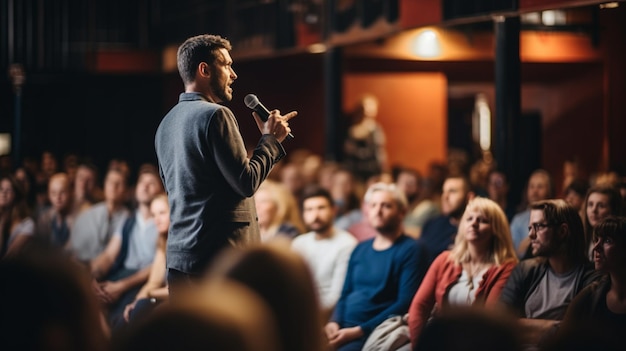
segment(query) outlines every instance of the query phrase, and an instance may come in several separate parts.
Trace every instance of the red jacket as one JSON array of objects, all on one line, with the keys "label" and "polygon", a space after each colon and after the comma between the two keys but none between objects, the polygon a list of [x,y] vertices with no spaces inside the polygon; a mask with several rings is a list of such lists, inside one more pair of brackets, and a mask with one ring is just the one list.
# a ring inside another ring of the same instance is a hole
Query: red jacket
[{"label": "red jacket", "polygon": [[[462,266],[449,259],[450,251],[444,251],[434,260],[413,299],[409,311],[409,328],[412,345],[415,345],[424,326],[432,314],[436,314],[437,309],[447,305],[446,297],[450,288],[457,282],[462,273]],[[489,268],[483,276],[482,280],[476,291],[476,298],[472,306],[483,305],[489,306],[497,304],[501,292],[508,278],[516,264],[514,260],[498,266],[493,266]]]}]

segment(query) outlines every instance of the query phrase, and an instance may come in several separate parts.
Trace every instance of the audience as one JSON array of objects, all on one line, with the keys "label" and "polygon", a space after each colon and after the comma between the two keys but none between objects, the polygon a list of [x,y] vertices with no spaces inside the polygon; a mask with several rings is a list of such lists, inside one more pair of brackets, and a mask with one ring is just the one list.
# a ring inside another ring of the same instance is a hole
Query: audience
[{"label": "audience", "polygon": [[149,350],[158,351],[182,350],[189,351],[213,350],[226,351],[276,351],[289,350],[281,346],[276,325],[269,306],[253,291],[242,284],[223,279],[218,281],[210,280],[201,285],[186,291],[177,304],[164,306],[142,321],[131,326],[125,332],[114,335],[112,349],[119,351]]},{"label": "audience", "polygon": [[529,178],[526,190],[526,201],[528,206],[514,216],[510,224],[511,233],[514,246],[520,259],[529,257],[527,252],[530,248],[530,241],[527,228],[529,221],[531,210],[529,206],[535,202],[548,199],[553,196],[553,187],[551,178],[548,172],[542,169],[538,169],[533,172]]},{"label": "audience", "polygon": [[626,290],[626,217],[609,217],[602,220],[594,227],[593,236],[593,250],[595,269],[606,274],[602,279],[591,284],[581,291],[569,306],[559,332],[566,337],[573,335],[579,326],[585,328],[585,332],[603,340],[597,340],[596,345],[602,345],[602,341],[606,342],[614,348],[619,346],[623,348],[626,342],[626,301],[623,297]]},{"label": "audience", "polygon": [[621,207],[622,199],[617,189],[610,185],[601,184],[591,187],[588,191],[584,201],[584,220],[585,238],[589,253],[590,260],[593,259],[593,241],[592,243],[593,228],[602,220],[610,216],[617,216],[621,215]]},{"label": "audience", "polygon": [[567,203],[573,207],[578,211],[582,219],[585,215],[584,205],[587,192],[589,188],[588,182],[578,179],[574,179],[564,188],[563,198]]},{"label": "audience", "polygon": [[[75,220],[69,243],[69,247],[75,257],[79,260],[88,263],[103,252],[115,230],[119,228],[124,222],[128,216],[129,212],[124,203],[126,199],[127,179],[122,171],[116,168],[110,168],[107,173],[104,182],[104,201],[100,202],[81,212]],[[97,272],[98,267],[94,266],[91,271],[98,277],[103,276],[102,272]]]},{"label": "audience", "polygon": [[395,177],[395,183],[398,187],[405,195],[409,204],[408,212],[403,222],[406,234],[419,239],[422,228],[428,220],[437,216],[440,212],[438,207],[429,197],[428,191],[424,187],[422,177],[418,171],[410,168],[400,168]]},{"label": "audience", "polygon": [[0,287],[0,348],[4,351],[55,351],[59,350],[72,351],[105,351],[109,350],[106,330],[100,316],[99,306],[89,284],[89,273],[81,266],[56,250],[45,247],[30,248],[21,255],[5,260],[0,260],[0,276],[2,280]]},{"label": "audience", "polygon": [[335,219],[335,226],[340,229],[347,230],[352,224],[357,223],[361,220],[362,216],[360,208],[359,184],[352,173],[346,169],[338,169],[333,173],[329,190],[334,201],[337,211]]},{"label": "audience", "polygon": [[571,300],[585,287],[598,278],[587,260],[583,226],[577,211],[563,200],[544,200],[531,204],[528,231],[532,253],[535,257],[521,261],[514,269],[501,294],[500,302],[520,319],[520,327],[524,341],[527,345],[538,345],[562,319]]},{"label": "audience", "polygon": [[452,250],[442,252],[431,265],[411,304],[409,311],[409,326],[412,345],[416,345],[420,335],[431,315],[436,317],[443,310],[460,306],[495,305],[506,282],[517,262],[517,258],[511,240],[508,222],[504,213],[498,204],[486,198],[478,197],[469,202],[462,217]]},{"label": "audience", "polygon": [[299,208],[295,198],[291,192],[281,183],[268,179],[266,179],[259,187],[254,196],[256,209],[260,231],[261,241],[266,242],[278,236],[284,236],[292,239],[304,231],[304,227],[301,223]]},{"label": "audience", "polygon": [[359,243],[353,251],[351,255],[343,289],[330,321],[325,325],[325,332],[331,347],[341,351],[360,350],[374,328],[393,315],[404,315],[408,310],[411,300],[421,281],[426,270],[426,258],[421,245],[416,241],[403,233],[402,223],[407,210],[407,203],[403,193],[394,184],[374,183],[367,191],[364,199],[368,207],[367,215],[370,222],[377,232],[375,238]]},{"label": "audience", "polygon": [[334,227],[333,223],[335,212],[334,204],[330,193],[322,188],[309,188],[303,193],[302,210],[303,218],[309,232],[296,237],[292,243],[292,248],[304,258],[312,271],[321,305],[325,312],[329,313],[334,307],[341,293],[351,252],[357,244],[357,240],[348,232]]},{"label": "audience", "polygon": [[460,176],[448,176],[443,183],[441,199],[441,215],[433,218],[425,223],[419,240],[425,247],[427,251],[429,264],[442,252],[449,249],[452,245],[458,230],[459,222],[467,204],[474,196],[467,178]]},{"label": "audience", "polygon": [[37,219],[36,228],[36,236],[56,247],[65,247],[69,239],[74,220],[74,216],[71,212],[72,204],[72,191],[69,176],[65,173],[56,173],[50,177],[48,188],[48,196],[51,206],[40,214]]},{"label": "audience", "polygon": [[515,206],[509,200],[509,194],[510,186],[505,173],[497,170],[493,170],[488,173],[487,180],[486,191],[489,198],[497,203],[503,210],[509,222],[511,222],[516,213]]},{"label": "audience", "polygon": [[129,322],[131,318],[141,318],[143,314],[149,313],[149,311],[157,305],[168,299],[168,292],[166,278],[166,247],[168,232],[170,224],[170,210],[167,195],[161,193],[153,199],[150,205],[150,211],[159,235],[158,238],[156,250],[148,279],[136,295],[134,301],[126,305],[124,312],[124,321]]},{"label": "audience", "polygon": [[260,296],[270,309],[275,319],[279,334],[279,341],[282,346],[282,350],[319,351],[323,350],[322,337],[322,322],[319,302],[316,295],[315,284],[307,264],[302,257],[289,248],[290,241],[282,236],[270,242],[242,249],[231,248],[226,250],[217,259],[207,275],[209,280],[213,279],[226,278],[240,283],[247,287]]},{"label": "audience", "polygon": [[[485,190],[494,201],[475,197],[465,177],[446,177],[440,203],[443,214],[419,228],[417,209],[435,209],[437,201],[430,201],[417,170],[396,168],[395,185],[382,183],[372,185],[361,204],[362,184],[354,181],[354,175],[332,163],[312,162],[306,179],[297,175],[303,160],[282,167],[284,184],[267,180],[267,193],[256,196],[258,218],[268,240],[246,250],[226,250],[208,271],[205,283],[186,293],[187,298],[176,305],[169,305],[165,266],[169,208],[157,173],[139,170],[137,186],[130,192],[126,184],[130,170],[128,162],[112,159],[101,192],[95,166],[68,159],[68,173],[59,173],[53,153],[45,152],[40,161],[27,158],[21,170],[6,169],[0,179],[0,317],[1,349],[14,350],[103,350],[216,348],[226,350],[361,350],[372,331],[393,316],[400,317],[413,340],[401,350],[456,349],[619,349],[623,347],[626,309],[621,298],[626,254],[625,218],[619,217],[623,200],[617,190],[608,185],[596,185],[584,194],[587,183],[573,180],[562,195],[571,206],[561,200],[531,201],[551,196],[550,176],[540,169],[531,175],[526,192],[529,203],[526,224],[521,213],[508,227],[505,216],[511,212],[505,175],[495,171],[490,172]],[[504,318],[492,307],[495,301],[513,313]],[[125,204],[137,204],[137,210],[129,217]],[[595,272],[587,262],[587,249],[596,267]],[[508,231],[523,226],[523,237]],[[537,256],[518,263],[514,250],[522,257]],[[144,187],[142,178],[157,180]],[[34,174],[48,182],[37,184]],[[512,238],[520,241],[517,248],[511,244]],[[293,193],[303,197],[299,204]]]},{"label": "audience", "polygon": [[101,189],[98,186],[98,172],[96,166],[90,163],[84,162],[77,165],[76,173],[73,184],[74,197],[72,213],[76,215],[80,214],[82,211],[103,200],[104,196]]},{"label": "audience", "polygon": [[148,279],[156,250],[158,235],[158,230],[150,212],[150,204],[157,195],[163,193],[164,189],[156,167],[147,163],[140,168],[135,189],[135,200],[137,207],[133,214],[128,217],[123,224],[115,230],[105,250],[90,262],[91,271],[95,279],[99,281],[99,288],[105,297],[102,302],[106,304],[110,325],[115,326],[122,321],[123,313],[127,304],[133,301],[140,288]]},{"label": "audience", "polygon": [[9,174],[0,178],[0,259],[16,255],[23,249],[32,238],[35,232],[35,222],[30,216],[31,212],[26,202],[26,195],[24,190],[15,178]]}]

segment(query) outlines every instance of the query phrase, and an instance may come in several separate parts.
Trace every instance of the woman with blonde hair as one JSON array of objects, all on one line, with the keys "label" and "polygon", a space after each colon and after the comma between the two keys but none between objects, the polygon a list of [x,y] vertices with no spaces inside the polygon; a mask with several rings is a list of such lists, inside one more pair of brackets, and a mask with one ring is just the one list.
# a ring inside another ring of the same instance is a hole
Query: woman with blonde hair
[{"label": "woman with blonde hair", "polygon": [[265,242],[279,235],[292,238],[305,231],[300,215],[299,207],[295,198],[291,192],[281,183],[270,180],[265,180],[260,186],[255,195],[255,201],[258,220],[261,236],[261,241]]},{"label": "woman with blonde hair", "polygon": [[486,198],[478,197],[469,202],[462,217],[452,250],[445,251],[438,256],[430,267],[411,304],[409,311],[409,327],[411,342],[415,347],[422,329],[432,314],[435,318],[441,310],[461,306],[496,306],[501,291],[518,260],[513,246],[508,222],[506,216],[498,204]]}]

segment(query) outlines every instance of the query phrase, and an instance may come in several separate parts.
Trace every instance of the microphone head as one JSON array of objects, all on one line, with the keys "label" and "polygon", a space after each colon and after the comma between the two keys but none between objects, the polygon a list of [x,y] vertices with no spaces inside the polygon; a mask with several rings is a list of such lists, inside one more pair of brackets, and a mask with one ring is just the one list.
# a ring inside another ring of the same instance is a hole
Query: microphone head
[{"label": "microphone head", "polygon": [[247,107],[251,109],[255,109],[260,102],[256,95],[252,94],[249,94],[244,97],[244,102]]}]

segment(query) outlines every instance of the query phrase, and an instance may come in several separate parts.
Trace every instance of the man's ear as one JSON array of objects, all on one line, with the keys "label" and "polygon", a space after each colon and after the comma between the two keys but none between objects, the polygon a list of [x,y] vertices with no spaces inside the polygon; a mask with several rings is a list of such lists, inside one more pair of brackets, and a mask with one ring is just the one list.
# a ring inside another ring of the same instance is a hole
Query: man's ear
[{"label": "man's ear", "polygon": [[210,71],[207,63],[203,62],[201,62],[198,67],[198,74],[199,74],[203,77],[207,78],[210,77]]}]

